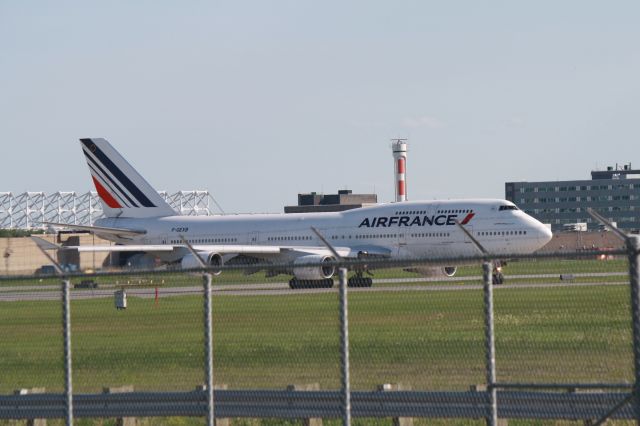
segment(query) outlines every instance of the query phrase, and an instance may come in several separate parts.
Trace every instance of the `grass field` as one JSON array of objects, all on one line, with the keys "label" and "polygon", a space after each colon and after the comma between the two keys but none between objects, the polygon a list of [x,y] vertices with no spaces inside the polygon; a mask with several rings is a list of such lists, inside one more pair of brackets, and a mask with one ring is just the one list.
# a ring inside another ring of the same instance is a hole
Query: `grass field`
[{"label": "grass field", "polygon": [[[534,278],[509,279],[509,275],[609,272],[626,272],[627,260],[599,261],[558,261],[528,261],[510,262],[506,271],[510,286],[495,288],[496,360],[499,382],[571,383],[582,382],[620,383],[633,381],[632,346],[628,285],[550,288],[518,288],[517,284],[539,282]],[[465,390],[474,384],[485,383],[482,291],[464,287],[480,281],[453,281],[451,291],[393,291],[393,283],[386,292],[351,292],[349,302],[352,389],[371,390],[381,383],[402,383],[416,390]],[[130,297],[127,311],[114,310],[113,298],[72,301],[74,392],[100,392],[103,387],[130,384],[138,390],[191,390],[203,382],[203,297],[194,295],[153,300]],[[293,295],[236,296],[217,292],[214,301],[214,374],[216,383],[225,383],[231,388],[285,388],[288,384],[319,383],[322,389],[339,389],[338,293],[314,294],[303,292]],[[23,387],[45,387],[52,392],[63,391],[61,306],[55,301],[22,302],[0,302],[0,393],[6,394]],[[118,277],[118,286],[193,286],[202,282],[197,275],[167,274],[142,277]],[[214,278],[214,285],[285,281],[284,276],[266,279],[260,274],[247,277],[236,272]],[[144,419],[142,424],[202,425],[202,419]],[[234,426],[293,425],[301,422],[234,420]],[[413,278],[417,275],[397,269],[376,272],[376,278]],[[415,425],[485,424],[474,420],[454,421],[417,420]],[[458,277],[480,276],[479,264],[460,267]],[[626,281],[624,277],[583,277],[575,281]],[[390,425],[389,420],[357,420],[354,425]],[[511,422],[509,424],[573,424],[568,422]],[[100,285],[115,284],[114,277],[100,277]],[[81,421],[77,424],[114,424],[110,421]],[[0,285],[15,286],[34,282],[9,281]],[[325,424],[336,425],[340,422],[326,420]],[[44,280],[43,284],[52,284],[58,281]],[[544,282],[560,281],[545,277]]]},{"label": "grass field", "polygon": [[[633,379],[628,290],[625,286],[547,288],[543,289],[501,288],[495,292],[497,365],[499,381],[540,382],[621,382]],[[352,293],[350,297],[350,336],[353,389],[372,389],[379,383],[401,382],[423,390],[459,390],[484,381],[484,348],[482,292],[475,290],[467,291]],[[128,310],[115,311],[112,298],[76,301],[72,303],[74,387],[78,392],[95,392],[106,386],[132,384],[138,389],[192,389],[202,381],[202,298],[195,296],[164,298],[156,305],[152,299],[129,298]],[[318,382],[324,390],[339,388],[338,294],[301,294],[288,296],[217,296],[214,305],[215,342],[214,355],[216,381],[232,388],[284,388],[287,384]],[[0,334],[3,338],[0,379],[1,394],[20,387],[44,386],[51,390],[62,390],[61,310],[56,302],[13,302],[0,304]]]}]

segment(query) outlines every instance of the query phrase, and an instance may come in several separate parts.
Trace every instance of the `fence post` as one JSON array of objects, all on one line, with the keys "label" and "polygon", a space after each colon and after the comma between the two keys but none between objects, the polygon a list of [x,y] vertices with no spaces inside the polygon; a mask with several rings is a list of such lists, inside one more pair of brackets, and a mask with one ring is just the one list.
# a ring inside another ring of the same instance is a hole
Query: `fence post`
[{"label": "fence post", "polygon": [[[42,394],[46,393],[46,389],[44,387],[40,388],[27,388],[17,389],[14,391],[14,395]],[[47,418],[35,418],[33,419],[27,419],[26,424],[28,426],[47,426]]]},{"label": "fence post", "polygon": [[64,361],[65,395],[66,426],[73,426],[73,397],[72,380],[71,335],[71,320],[70,313],[71,309],[70,300],[70,283],[68,279],[63,279],[62,287],[63,317]]},{"label": "fence post", "polygon": [[[133,385],[123,385],[125,386],[113,387],[103,387],[103,394],[110,394],[129,393],[134,391]],[[137,422],[136,417],[116,417],[116,426],[136,426]]]},{"label": "fence post", "polygon": [[[230,424],[230,419],[226,418],[219,418],[219,417],[214,419],[214,422],[215,426],[229,426]],[[229,385],[225,384],[218,384],[213,387],[214,391],[219,390],[227,390]],[[197,386],[196,387],[196,391],[201,392],[205,392],[206,394],[206,385],[199,385]]]},{"label": "fence post", "polygon": [[351,426],[350,382],[349,371],[349,348],[348,325],[348,306],[347,289],[348,285],[347,280],[347,269],[342,266],[339,270],[340,304],[341,348],[342,388],[342,399],[343,421],[343,426]]},{"label": "fence post", "polygon": [[[386,384],[382,384],[377,386],[377,390],[380,392],[407,391],[412,390],[411,386],[399,383],[392,384],[388,383]],[[407,417],[393,417],[392,420],[392,426],[414,426],[413,418]]]},{"label": "fence post", "polygon": [[495,350],[494,317],[493,292],[492,276],[493,268],[492,262],[483,262],[483,269],[485,329],[485,344],[487,384],[487,389],[489,400],[489,411],[486,419],[489,426],[497,426],[497,390],[495,386],[496,380]]},{"label": "fence post", "polygon": [[633,403],[636,421],[640,425],[640,237],[633,235],[629,235],[626,240],[629,262],[629,269],[631,293],[631,300],[633,339],[634,360],[635,380],[633,390],[634,396]]},{"label": "fence post", "polygon": [[[296,384],[292,384],[287,386],[287,390],[292,392],[309,391],[316,391],[321,389],[319,383],[311,383],[306,385]],[[302,426],[323,426],[323,418],[302,418]]]},{"label": "fence post", "polygon": [[212,275],[207,273],[203,275],[204,299],[204,314],[205,348],[204,360],[205,364],[205,389],[207,401],[207,426],[213,426],[215,423],[215,418],[213,394],[214,390],[213,385],[213,341],[212,318]]}]

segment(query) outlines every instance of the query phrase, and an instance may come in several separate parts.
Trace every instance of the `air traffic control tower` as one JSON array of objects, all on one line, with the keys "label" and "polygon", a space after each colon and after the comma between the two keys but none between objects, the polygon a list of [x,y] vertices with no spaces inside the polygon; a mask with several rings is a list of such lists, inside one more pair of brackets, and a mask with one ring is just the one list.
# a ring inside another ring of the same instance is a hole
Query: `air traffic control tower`
[{"label": "air traffic control tower", "polygon": [[406,173],[407,147],[407,139],[392,139],[392,150],[394,161],[395,192],[395,202],[402,202],[407,200]]}]

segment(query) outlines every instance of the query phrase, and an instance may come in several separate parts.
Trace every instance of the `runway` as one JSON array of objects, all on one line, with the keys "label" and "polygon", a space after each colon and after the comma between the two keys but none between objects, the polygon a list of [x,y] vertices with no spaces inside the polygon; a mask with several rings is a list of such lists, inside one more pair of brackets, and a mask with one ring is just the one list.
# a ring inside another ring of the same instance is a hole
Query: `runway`
[{"label": "runway", "polygon": [[[447,282],[441,278],[416,278],[374,279],[373,287],[367,288],[354,287],[349,289],[349,293],[410,292],[477,291],[482,290],[483,286],[479,284],[466,284],[458,285],[454,283],[474,281],[478,283],[481,277],[461,277],[448,279],[451,284],[430,284],[420,285],[415,283]],[[116,290],[125,289],[127,296],[147,299],[156,297],[161,298],[195,295],[203,295],[203,286],[154,286],[147,284],[138,287],[134,284],[102,284],[100,288],[92,289],[71,289],[70,294],[72,300],[81,300],[113,297]],[[337,283],[333,288],[305,289],[292,290],[287,283],[254,283],[250,284],[236,284],[212,285],[213,296],[275,296],[337,293],[338,289]],[[0,286],[0,302],[60,300],[62,296],[61,285],[48,285]],[[625,280],[618,281],[586,282],[564,282],[508,283],[494,286],[494,290],[575,287],[617,286],[630,284]],[[509,275],[506,279],[558,279],[558,274]],[[590,273],[586,274],[573,274],[577,280],[583,277],[625,277],[628,273]]]}]

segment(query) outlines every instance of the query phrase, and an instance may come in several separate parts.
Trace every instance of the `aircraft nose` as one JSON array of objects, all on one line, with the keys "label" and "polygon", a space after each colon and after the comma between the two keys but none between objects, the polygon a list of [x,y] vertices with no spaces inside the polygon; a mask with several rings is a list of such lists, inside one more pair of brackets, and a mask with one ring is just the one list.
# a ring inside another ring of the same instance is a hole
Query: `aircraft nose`
[{"label": "aircraft nose", "polygon": [[542,247],[548,243],[552,239],[553,235],[549,225],[547,226],[541,223],[538,223],[538,239],[540,243],[540,247]]}]

